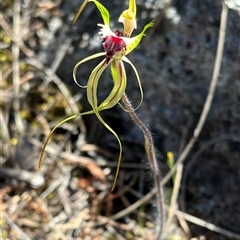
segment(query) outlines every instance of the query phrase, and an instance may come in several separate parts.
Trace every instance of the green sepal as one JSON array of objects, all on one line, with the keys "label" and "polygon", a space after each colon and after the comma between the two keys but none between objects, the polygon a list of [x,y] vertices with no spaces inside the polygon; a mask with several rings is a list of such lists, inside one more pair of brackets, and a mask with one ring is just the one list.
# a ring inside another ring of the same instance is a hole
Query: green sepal
[{"label": "green sepal", "polygon": [[[121,160],[122,156],[122,145],[120,140],[118,136],[114,130],[104,121],[99,113],[101,111],[112,107],[117,104],[122,97],[125,91],[126,87],[126,75],[124,67],[123,62],[120,60],[111,59],[108,63],[105,58],[92,72],[89,79],[87,86],[87,97],[89,102],[93,109],[93,111],[100,122],[114,135],[118,142],[119,146],[119,154],[117,164],[117,168],[112,187],[112,191],[116,184],[117,179],[120,167]],[[101,76],[103,72],[110,63],[111,63],[112,74],[113,78],[114,85],[110,93],[106,99],[98,106],[97,93],[98,83]],[[82,115],[92,113],[91,111],[87,113],[83,113]]]},{"label": "green sepal", "polygon": [[109,65],[111,61],[107,63],[107,60],[105,59],[99,63],[90,74],[89,79],[87,83],[87,98],[89,103],[92,107],[93,110],[97,110],[98,108],[98,103],[97,94],[98,84],[101,76],[103,72]]},{"label": "green sepal", "polygon": [[105,24],[108,28],[110,24],[110,16],[108,11],[101,3],[96,0],[89,0],[89,2],[94,2],[100,13],[102,17],[104,24],[104,26]]},{"label": "green sepal", "polygon": [[127,81],[127,79],[125,69],[122,61],[120,60],[116,60],[114,59],[111,64],[111,71],[114,85],[110,93],[106,99],[100,104],[99,109],[103,109],[101,108],[107,109],[111,108],[117,104],[119,102],[123,95],[126,89]]},{"label": "green sepal", "polygon": [[144,28],[141,33],[136,36],[132,38],[127,38],[123,37],[123,39],[127,44],[125,55],[129,54],[132,51],[138,46],[143,36],[145,36],[145,31],[149,28],[153,27],[154,23],[154,21],[151,21],[151,22],[147,24]]}]

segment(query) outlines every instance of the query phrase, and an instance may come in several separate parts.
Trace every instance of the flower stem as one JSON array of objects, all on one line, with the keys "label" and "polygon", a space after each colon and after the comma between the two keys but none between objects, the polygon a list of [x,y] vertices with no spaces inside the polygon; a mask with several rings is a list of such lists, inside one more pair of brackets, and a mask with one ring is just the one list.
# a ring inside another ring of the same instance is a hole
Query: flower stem
[{"label": "flower stem", "polygon": [[164,224],[165,219],[164,198],[163,189],[160,181],[161,181],[160,171],[159,170],[156,158],[155,153],[154,145],[152,136],[149,130],[140,119],[139,119],[126,94],[124,92],[124,94],[121,100],[122,100],[124,106],[126,111],[128,112],[131,118],[134,122],[141,130],[143,133],[145,141],[145,148],[148,160],[152,169],[156,188],[157,188],[157,205],[159,213],[159,221],[160,221],[159,225],[157,229],[156,240],[159,240],[161,236]]}]

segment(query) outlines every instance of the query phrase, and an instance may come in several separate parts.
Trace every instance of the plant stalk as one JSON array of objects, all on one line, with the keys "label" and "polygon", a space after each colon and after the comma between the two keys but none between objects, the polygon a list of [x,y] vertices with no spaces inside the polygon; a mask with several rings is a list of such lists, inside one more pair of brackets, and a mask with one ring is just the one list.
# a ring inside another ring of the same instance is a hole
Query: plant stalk
[{"label": "plant stalk", "polygon": [[162,234],[162,231],[164,226],[165,216],[164,199],[163,188],[161,184],[161,177],[156,158],[153,140],[152,136],[149,130],[140,119],[139,119],[126,94],[124,92],[124,94],[121,100],[122,100],[125,109],[129,114],[131,118],[134,122],[140,129],[143,133],[145,141],[145,148],[148,160],[152,169],[154,178],[155,186],[157,190],[157,205],[159,213],[159,221],[160,221],[155,239],[159,240]]}]

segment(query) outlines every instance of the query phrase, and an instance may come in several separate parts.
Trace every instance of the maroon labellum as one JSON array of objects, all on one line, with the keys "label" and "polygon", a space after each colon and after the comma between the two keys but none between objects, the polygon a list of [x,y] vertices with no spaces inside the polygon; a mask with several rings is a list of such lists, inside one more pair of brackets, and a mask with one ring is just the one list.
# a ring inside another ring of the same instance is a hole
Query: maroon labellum
[{"label": "maroon labellum", "polygon": [[107,61],[108,62],[115,53],[120,52],[126,50],[126,45],[125,41],[121,38],[117,36],[107,36],[107,37],[103,39],[103,46],[106,53],[106,57]]}]

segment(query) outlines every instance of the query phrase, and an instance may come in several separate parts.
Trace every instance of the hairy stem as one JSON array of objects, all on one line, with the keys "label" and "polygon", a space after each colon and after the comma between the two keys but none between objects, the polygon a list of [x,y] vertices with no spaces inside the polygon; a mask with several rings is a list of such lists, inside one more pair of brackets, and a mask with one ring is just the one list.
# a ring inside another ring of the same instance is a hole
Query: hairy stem
[{"label": "hairy stem", "polygon": [[157,228],[156,240],[160,239],[162,232],[164,224],[165,218],[164,199],[163,190],[161,183],[161,177],[156,158],[155,153],[154,145],[151,133],[141,120],[139,119],[128,98],[125,93],[121,99],[125,108],[136,125],[140,128],[143,133],[145,141],[145,148],[148,160],[152,169],[155,183],[155,186],[157,190],[157,205],[159,212],[159,218],[160,223],[158,229]]}]

